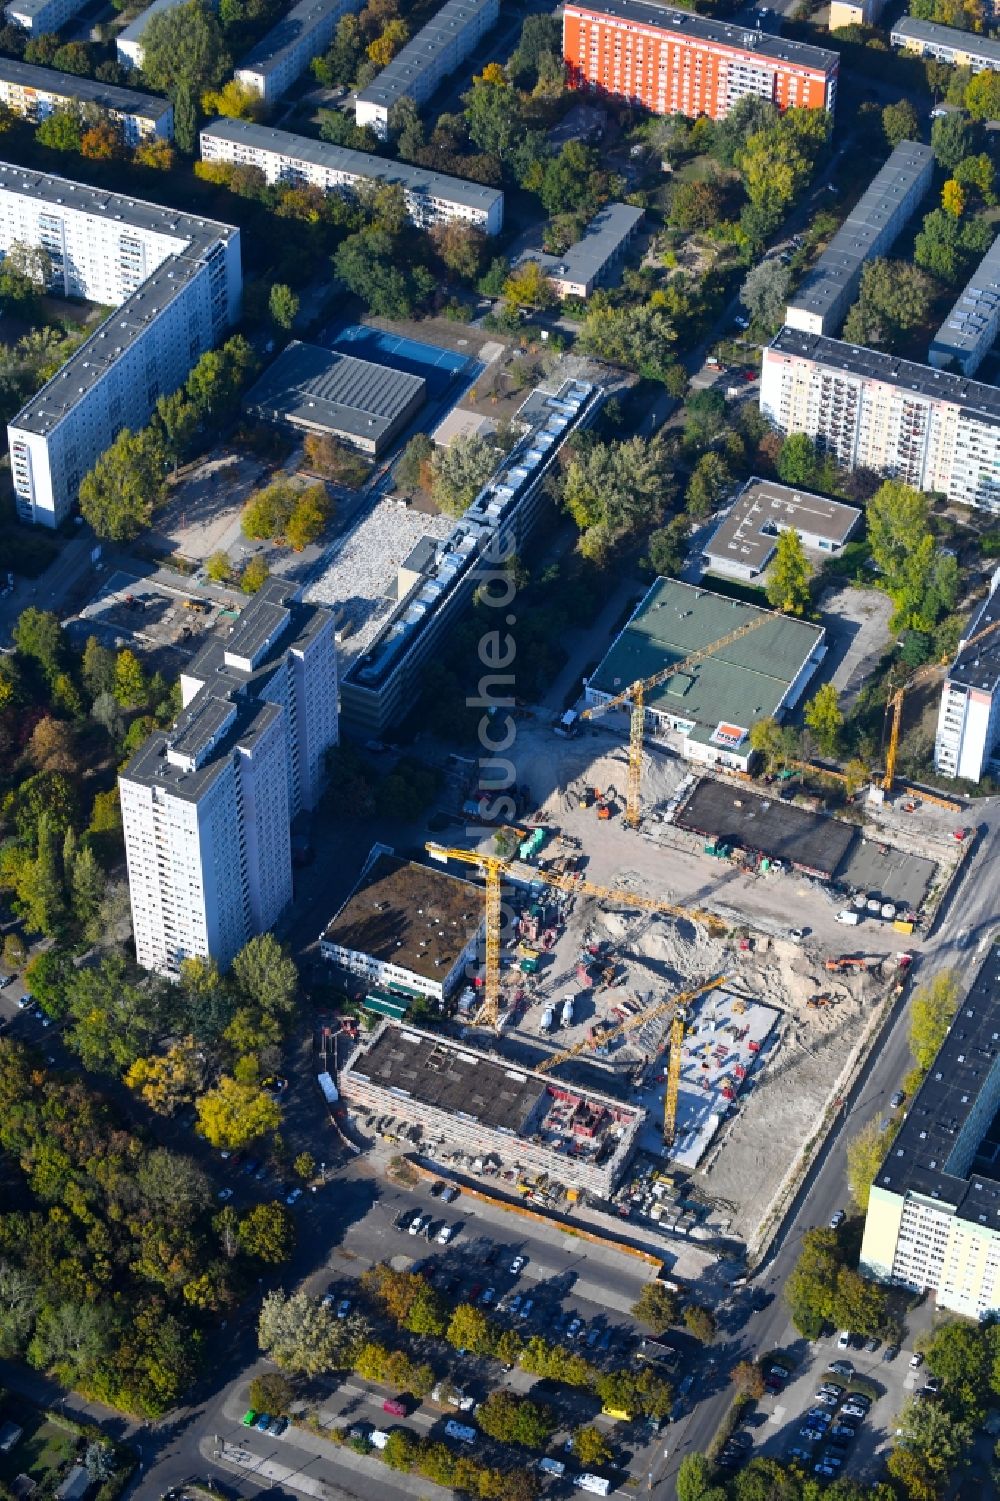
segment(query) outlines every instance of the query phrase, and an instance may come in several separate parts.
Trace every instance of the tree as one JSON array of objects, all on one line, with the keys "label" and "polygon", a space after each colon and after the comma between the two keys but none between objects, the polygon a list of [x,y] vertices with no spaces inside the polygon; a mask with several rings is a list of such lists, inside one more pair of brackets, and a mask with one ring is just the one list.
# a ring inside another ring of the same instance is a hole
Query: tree
[{"label": "tree", "polygon": [[315,1159],[311,1153],[306,1150],[296,1155],[292,1165],[294,1173],[305,1182],[309,1182],[314,1177],[316,1170],[316,1164]]},{"label": "tree", "polygon": [[234,77],[217,90],[206,90],[201,97],[202,112],[207,116],[215,115],[230,118],[250,120],[259,120],[263,114],[264,102],[261,95],[254,89]]},{"label": "tree", "polygon": [[887,480],[880,487],[867,508],[868,538],[873,560],[881,571],[881,583],[897,606],[891,623],[894,629],[930,630],[941,615],[954,606],[958,588],[958,573],[956,559],[938,550],[930,528],[927,496],[898,480]]},{"label": "tree", "polygon": [[73,772],[78,764],[75,747],[75,737],[72,727],[64,721],[45,716],[36,725],[29,740],[26,753],[33,766],[39,771]]},{"label": "tree", "polygon": [[877,1120],[872,1120],[847,1144],[847,1179],[852,1198],[860,1212],[866,1213],[872,1183],[887,1152],[892,1135],[883,1133]]},{"label": "tree", "polygon": [[90,53],[85,43],[76,41],[67,43],[59,47],[52,58],[52,65],[55,69],[83,77],[89,77],[92,73],[92,63]]},{"label": "tree", "polygon": [[181,150],[190,154],[194,152],[197,142],[198,118],[196,103],[196,88],[184,77],[178,79],[173,88],[174,118],[174,136],[176,144]]},{"label": "tree", "polygon": [[288,1016],[293,1009],[298,985],[298,971],[295,963],[270,932],[253,937],[237,954],[232,963],[232,976],[240,991],[264,1012],[276,1016]]},{"label": "tree", "polygon": [[139,142],[134,149],[133,160],[136,165],[159,171],[171,171],[175,163],[175,153],[169,141],[159,137],[152,137]]},{"label": "tree", "polygon": [[57,671],[62,659],[63,647],[62,631],[57,616],[51,611],[38,609],[32,606],[21,612],[13,629],[13,639],[19,653],[36,661],[48,677]]},{"label": "tree", "polygon": [[996,1385],[996,1336],[986,1327],[950,1321],[936,1328],[924,1350],[930,1371],[943,1381],[951,1409],[970,1421],[980,1422],[992,1400]]},{"label": "tree", "polygon": [[107,881],[89,844],[78,853],[73,863],[71,874],[67,872],[70,883],[70,902],[73,918],[84,940],[89,943],[98,943],[103,933],[102,908],[107,889]]},{"label": "tree", "polygon": [[881,116],[883,132],[890,147],[894,148],[905,140],[915,141],[920,139],[920,126],[916,111],[912,103],[907,98],[883,107]]},{"label": "tree", "polygon": [[817,460],[815,447],[812,440],[804,433],[791,433],[783,440],[777,462],[778,477],[785,483],[793,486],[806,488],[816,482]]},{"label": "tree", "polygon": [[232,577],[232,564],[228,554],[224,551],[218,550],[210,555],[206,561],[206,572],[209,578],[215,582],[228,583]]},{"label": "tree", "polygon": [[102,645],[96,637],[90,635],[85,644],[81,664],[81,674],[86,688],[92,699],[103,693],[111,693],[114,683],[116,656],[113,650]]},{"label": "tree", "polygon": [[725,216],[725,191],[719,184],[703,180],[679,181],[670,199],[669,217],[672,224],[686,230],[704,230],[720,223]]},{"label": "tree", "polygon": [[684,411],[685,422],[684,427],[685,442],[693,446],[704,446],[718,437],[725,427],[726,419],[725,401],[719,392],[709,389],[693,392],[687,401]]},{"label": "tree", "polygon": [[631,1309],[633,1317],[638,1321],[647,1325],[656,1333],[661,1333],[668,1327],[677,1321],[678,1311],[675,1295],[661,1282],[653,1281],[645,1284]]},{"label": "tree", "polygon": [[138,660],[129,648],[125,648],[118,653],[115,665],[114,695],[116,700],[123,708],[132,709],[140,707],[148,701],[149,686],[144,672]]},{"label": "tree", "polygon": [[942,1404],[910,1398],[899,1417],[896,1441],[896,1450],[910,1451],[919,1457],[929,1472],[940,1483],[944,1482],[952,1471],[967,1458],[972,1436],[971,1424],[955,1416]]},{"label": "tree", "polygon": [[914,332],[926,324],[930,314],[934,290],[927,276],[919,269],[907,263],[892,262],[879,258],[866,264],[862,272],[858,300],[851,309],[845,322],[844,335],[847,339],[893,349],[905,344]]},{"label": "tree", "polygon": [[242,591],[251,595],[257,592],[267,580],[270,575],[270,570],[265,560],[259,556],[255,556],[249,559],[240,577],[239,584]]},{"label": "tree", "polygon": [[490,1322],[482,1311],[472,1305],[466,1303],[457,1305],[453,1313],[445,1337],[456,1349],[466,1349],[475,1354],[487,1355],[492,1353],[494,1341]]},{"label": "tree", "polygon": [[917,1065],[924,1073],[930,1068],[946,1036],[958,1006],[959,982],[956,972],[949,970],[940,973],[931,981],[918,989],[912,998],[910,1012],[910,1050]]},{"label": "tree", "polygon": [[231,61],[225,49],[221,29],[209,5],[202,0],[188,0],[184,4],[152,14],[143,34],[142,71],[148,85],[155,91],[173,96],[181,84],[196,97],[205,90],[217,87],[231,70]]},{"label": "tree", "polygon": [[833,683],[823,683],[805,707],[803,718],[806,725],[813,731],[824,753],[831,756],[836,753],[840,734],[843,724],[843,713],[839,704],[839,697]]},{"label": "tree", "polygon": [[462,281],[473,283],[478,275],[487,240],[483,232],[474,226],[452,220],[434,225],[429,230],[430,238],[438,255],[447,269]]},{"label": "tree", "polygon": [[168,395],[158,397],[156,405],[156,415],[163,429],[166,451],[172,461],[175,475],[179,464],[190,454],[199,426],[199,414],[194,404],[187,396],[184,390],[180,389]]},{"label": "tree", "polygon": [[683,564],[690,528],[687,518],[682,516],[671,518],[666,527],[656,529],[650,534],[647,547],[647,555],[644,564],[658,576],[672,575],[679,572]]},{"label": "tree", "polygon": [[168,1047],[165,1052],[137,1058],[124,1077],[128,1087],[139,1094],[148,1107],[161,1116],[169,1116],[193,1099],[201,1084],[204,1068],[199,1049],[192,1037],[186,1037]]},{"label": "tree", "polygon": [[363,1335],[363,1321],[352,1319],[338,1320],[332,1308],[300,1291],[287,1297],[278,1290],[265,1295],[258,1322],[258,1340],[261,1350],[270,1356],[284,1372],[317,1377],[336,1367],[352,1344]]},{"label": "tree", "polygon": [[996,196],[994,191],[995,171],[991,158],[984,152],[975,155],[966,155],[954,166],[953,179],[961,185],[972,188],[982,199],[985,204],[993,205],[996,201]]},{"label": "tree", "polygon": [[39,144],[53,150],[66,153],[80,152],[81,143],[81,131],[78,118],[72,109],[67,108],[55,110],[41,121],[35,131],[35,137]]},{"label": "tree", "polygon": [[287,284],[275,283],[270,288],[268,308],[271,319],[278,327],[286,331],[291,330],[299,310],[300,300]]},{"label": "tree", "polygon": [[714,1471],[713,1467],[705,1455],[694,1453],[687,1456],[682,1460],[678,1469],[676,1484],[677,1501],[701,1501],[711,1489]]},{"label": "tree", "polygon": [[761,261],[749,271],[740,288],[740,299],[753,321],[760,323],[769,329],[776,329],[782,324],[791,289],[791,271],[777,256]]},{"label": "tree", "polygon": [[348,289],[363,300],[372,314],[393,319],[405,319],[412,314],[417,297],[413,281],[399,265],[396,245],[393,237],[383,229],[370,228],[347,236],[334,255],[334,269]]},{"label": "tree", "polygon": [[1000,73],[992,70],[984,70],[969,81],[965,91],[965,107],[972,120],[987,121],[1000,118]]},{"label": "tree", "polygon": [[239,1082],[224,1074],[215,1088],[202,1096],[197,1103],[199,1126],[210,1145],[222,1149],[237,1149],[278,1128],[281,1121],[280,1106],[256,1085]]},{"label": "tree", "polygon": [[461,515],[494,471],[500,456],[498,448],[490,438],[473,434],[454,438],[448,447],[436,449],[431,460],[434,499],[441,509],[452,515]]},{"label": "tree", "polygon": [[684,1310],[684,1323],[689,1332],[697,1339],[705,1343],[710,1342],[714,1336],[716,1331],[715,1319],[708,1308],[695,1304],[689,1304]]},{"label": "tree", "polygon": [[473,77],[471,90],[464,96],[465,114],[470,138],[482,151],[501,160],[505,159],[523,133],[524,127],[519,97],[508,81],[502,69],[491,64],[482,74]]},{"label": "tree", "polygon": [[610,1463],[613,1457],[613,1451],[602,1432],[592,1424],[577,1428],[573,1435],[573,1446],[574,1454],[584,1470],[589,1471]]},{"label": "tree", "polygon": [[741,1360],[731,1369],[730,1378],[738,1393],[743,1396],[759,1400],[764,1397],[765,1391],[764,1376],[761,1368],[756,1362],[748,1360]]},{"label": "tree", "polygon": [[292,1216],[283,1204],[273,1202],[254,1205],[240,1222],[238,1232],[239,1243],[245,1254],[268,1264],[276,1265],[287,1261],[291,1256],[295,1240],[295,1229]]},{"label": "tree", "polygon": [[297,552],[314,543],[321,537],[330,519],[332,509],[324,484],[314,484],[301,492],[289,517],[285,530],[285,541]]},{"label": "tree", "polygon": [[581,532],[580,549],[585,558],[601,559],[624,539],[661,520],[665,508],[675,495],[675,484],[662,439],[647,442],[637,437],[620,442],[605,443],[588,441],[574,446],[563,480],[563,501]]},{"label": "tree", "polygon": [[286,1415],[295,1397],[295,1387],[282,1372],[267,1372],[253,1378],[250,1384],[248,1395],[249,1403],[256,1411],[278,1416]]},{"label": "tree", "polygon": [[409,29],[402,19],[393,19],[388,22],[380,36],[370,43],[367,49],[368,59],[380,68],[385,68],[409,38]]},{"label": "tree", "polygon": [[934,155],[939,164],[946,169],[953,170],[962,159],[968,154],[971,142],[971,137],[966,120],[961,111],[950,111],[932,122],[931,133],[931,147]]},{"label": "tree", "polygon": [[528,252],[527,257],[512,269],[503,286],[503,297],[509,302],[519,307],[540,310],[550,307],[557,301],[557,294],[554,286],[537,260],[533,259]]},{"label": "tree", "polygon": [[812,568],[804,552],[800,534],[792,527],[781,531],[777,539],[773,561],[768,569],[765,587],[768,601],[773,607],[789,614],[801,615],[810,602],[810,584]]},{"label": "tree", "polygon": [[93,160],[123,160],[126,154],[125,140],[121,129],[108,119],[101,119],[82,133],[80,139],[80,152],[83,157]]},{"label": "tree", "polygon": [[961,184],[952,177],[943,184],[941,196],[941,202],[943,211],[954,219],[960,219],[965,210],[966,204],[965,194]]},{"label": "tree", "polygon": [[694,519],[704,519],[720,504],[732,482],[732,475],[724,459],[714,452],[707,452],[700,458],[690,478],[686,492],[686,503],[688,512]]},{"label": "tree", "polygon": [[[154,428],[147,428],[136,434],[124,428],[81,482],[79,492],[81,512],[98,536],[118,541],[131,541],[150,524],[153,510],[162,500],[165,492],[164,475],[165,452],[161,438]],[[175,12],[164,12],[160,15],[171,15]]]}]

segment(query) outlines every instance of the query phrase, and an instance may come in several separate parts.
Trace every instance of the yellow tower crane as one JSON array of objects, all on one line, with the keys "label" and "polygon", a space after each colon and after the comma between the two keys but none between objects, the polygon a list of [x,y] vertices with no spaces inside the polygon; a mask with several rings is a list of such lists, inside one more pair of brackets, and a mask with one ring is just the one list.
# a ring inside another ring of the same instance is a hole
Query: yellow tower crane
[{"label": "yellow tower crane", "polygon": [[[501,921],[501,891],[503,875],[509,868],[509,861],[475,851],[452,848],[428,842],[425,847],[431,857],[444,863],[453,860],[478,867],[484,876],[486,891],[486,961],[483,1005],[476,1020],[496,1027],[500,1009],[501,978],[500,967]],[[713,913],[700,909],[691,909],[626,890],[607,888],[572,875],[560,875],[533,868],[531,877],[559,890],[593,896],[640,909],[688,919],[701,924],[713,932],[724,933],[728,925]]]},{"label": "yellow tower crane", "polygon": [[686,671],[759,627],[772,617],[767,612],[762,612],[707,646],[691,653],[647,678],[638,680],[625,690],[602,703],[589,707],[582,712],[581,718],[594,718],[613,708],[628,704],[630,709],[629,758],[626,809],[626,820],[630,827],[637,828],[639,823],[643,741],[645,726],[645,702],[647,694],[672,677]]},{"label": "yellow tower crane", "polygon": [[[680,1010],[701,996],[726,983],[728,976],[719,976],[704,984],[658,1004],[626,1019],[623,1023],[603,1033],[596,1045],[600,1046],[667,1013],[676,1012],[679,1016]],[[535,1072],[546,1072],[595,1045],[588,1037],[572,1046],[549,1056],[536,1066]]]},{"label": "yellow tower crane", "polygon": [[670,1147],[673,1143],[676,1131],[676,1120],[681,1070],[683,1041],[685,1036],[687,1016],[684,1007],[678,1004],[671,1026],[667,1075],[664,1105],[664,1123],[663,1138],[665,1147]]}]

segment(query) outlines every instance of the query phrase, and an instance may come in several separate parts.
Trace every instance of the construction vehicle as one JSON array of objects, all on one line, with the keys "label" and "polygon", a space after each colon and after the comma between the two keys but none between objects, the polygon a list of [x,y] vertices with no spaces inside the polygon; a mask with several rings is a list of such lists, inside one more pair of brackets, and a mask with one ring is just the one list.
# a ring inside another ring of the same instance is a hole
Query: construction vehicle
[{"label": "construction vehicle", "polygon": [[[613,1028],[602,1028],[598,1040],[601,1047],[605,1047],[613,1040],[664,1015],[672,1013],[679,1007],[685,1007],[705,994],[725,984],[728,977],[723,975],[715,978],[696,988],[640,1011]],[[535,1072],[544,1073],[596,1045],[589,1035],[570,1047],[551,1055],[536,1066]]]},{"label": "construction vehicle", "polygon": [[879,961],[875,959],[870,959],[863,957],[855,957],[843,956],[834,958],[828,958],[825,962],[825,969],[830,972],[840,972],[847,969],[856,968],[865,971],[878,965]]},{"label": "construction vehicle", "polygon": [[819,1009],[824,1008],[833,1004],[833,999],[828,992],[809,998],[806,1003],[808,1009]]},{"label": "construction vehicle", "polygon": [[[451,859],[478,867],[485,879],[485,910],[486,957],[483,1004],[476,1018],[477,1023],[495,1026],[501,1009],[501,892],[503,876],[510,862],[498,856],[427,843],[425,847],[431,857],[444,863]],[[533,878],[570,894],[586,895],[638,909],[686,919],[700,924],[715,934],[726,933],[727,925],[723,919],[703,909],[684,907],[622,889],[607,888],[588,881],[574,873],[557,873],[534,869]]]},{"label": "construction vehicle", "polygon": [[647,694],[670,679],[683,673],[757,628],[772,617],[767,612],[762,612],[709,645],[662,669],[648,678],[638,680],[624,691],[582,711],[581,718],[592,719],[613,708],[628,705],[630,713],[629,757],[625,820],[631,829],[639,826],[643,743],[645,727],[645,700]]}]

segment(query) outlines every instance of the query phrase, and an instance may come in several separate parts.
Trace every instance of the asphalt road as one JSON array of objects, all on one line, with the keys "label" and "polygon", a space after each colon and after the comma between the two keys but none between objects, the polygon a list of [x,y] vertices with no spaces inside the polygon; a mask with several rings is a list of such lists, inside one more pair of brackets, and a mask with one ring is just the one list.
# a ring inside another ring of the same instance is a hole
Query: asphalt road
[{"label": "asphalt road", "polygon": [[[873,1117],[887,1114],[890,1098],[911,1066],[908,1042],[909,986],[891,1018],[888,1030],[874,1049],[837,1122],[754,1283],[774,1296],[766,1308],[750,1317],[736,1338],[722,1337],[710,1353],[716,1367],[701,1372],[698,1390],[703,1396],[688,1418],[670,1430],[666,1457],[662,1457],[655,1478],[658,1497],[673,1497],[678,1466],[687,1453],[706,1451],[733,1394],[725,1373],[738,1359],[758,1357],[782,1345],[794,1335],[783,1296],[784,1285],[795,1264],[805,1230],[827,1223],[837,1208],[847,1208],[846,1147],[849,1140]],[[944,911],[922,950],[915,948],[914,985],[918,986],[943,969],[958,968],[966,983],[978,966],[997,926],[996,887],[982,876],[1000,857],[1000,804],[990,803],[976,808],[981,831],[960,883],[951,893]]]}]

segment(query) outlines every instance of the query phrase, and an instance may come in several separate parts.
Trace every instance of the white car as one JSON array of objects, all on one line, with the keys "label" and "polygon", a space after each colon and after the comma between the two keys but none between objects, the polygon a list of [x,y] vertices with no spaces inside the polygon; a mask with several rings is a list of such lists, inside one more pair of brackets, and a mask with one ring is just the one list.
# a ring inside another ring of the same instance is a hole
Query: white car
[{"label": "white car", "polygon": [[846,1217],[846,1212],[842,1209],[838,1209],[831,1218],[829,1224],[829,1228],[836,1230],[842,1224]]},{"label": "white car", "polygon": [[412,1237],[418,1234],[423,1230],[425,1223],[424,1216],[418,1212],[411,1221],[408,1227],[408,1232]]},{"label": "white car", "polygon": [[526,1258],[521,1255],[516,1255],[510,1265],[509,1271],[513,1275],[518,1275],[523,1269],[526,1264]]},{"label": "white car", "polygon": [[455,1226],[446,1224],[441,1227],[435,1238],[436,1242],[443,1245],[448,1244],[455,1234]]},{"label": "white car", "polygon": [[922,1365],[924,1358],[923,1353],[917,1352],[910,1357],[909,1365],[911,1369],[917,1369]]},{"label": "white car", "polygon": [[847,1350],[850,1346],[851,1336],[849,1331],[844,1330],[839,1333],[837,1341],[837,1348],[841,1350]]}]

